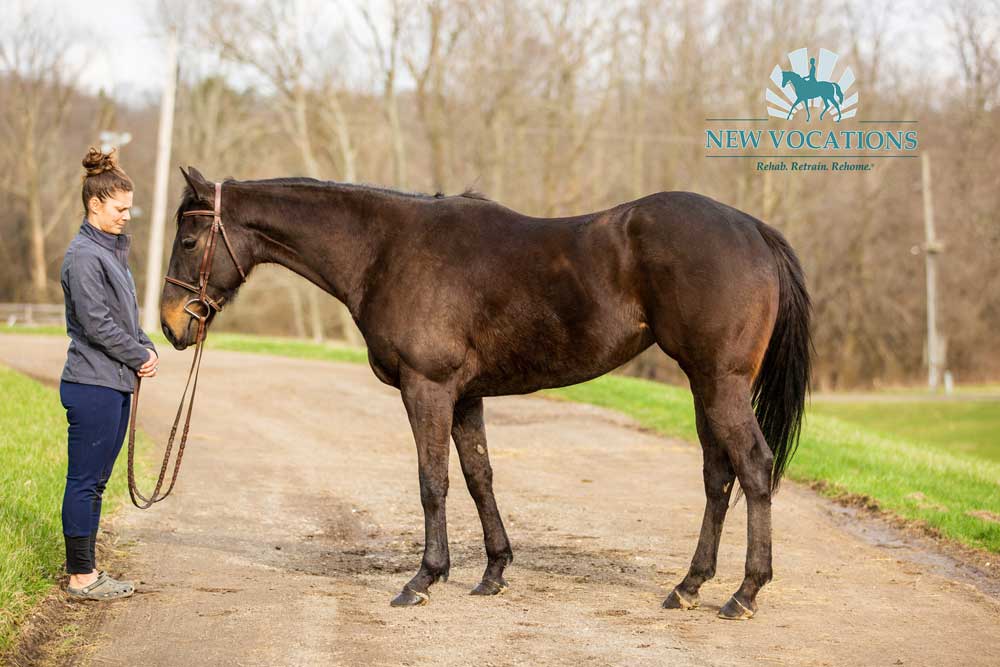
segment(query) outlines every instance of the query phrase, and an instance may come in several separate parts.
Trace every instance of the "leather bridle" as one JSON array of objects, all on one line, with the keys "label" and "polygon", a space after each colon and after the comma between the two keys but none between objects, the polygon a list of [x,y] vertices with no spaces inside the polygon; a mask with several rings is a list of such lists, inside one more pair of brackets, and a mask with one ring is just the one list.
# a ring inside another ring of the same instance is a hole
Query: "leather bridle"
[{"label": "leather bridle", "polygon": [[[199,216],[213,216],[213,221],[209,239],[204,251],[199,271],[199,282],[198,286],[176,279],[168,275],[164,278],[167,283],[174,284],[197,294],[197,298],[190,299],[184,306],[184,311],[199,321],[199,330],[196,342],[200,342],[203,336],[205,323],[213,309],[218,312],[222,310],[224,297],[216,300],[207,295],[208,283],[218,237],[221,236],[237,270],[241,277],[242,281],[246,282],[246,275],[238,260],[230,242],[221,218],[221,196],[222,182],[216,182],[215,189],[214,210],[194,210],[182,212],[182,217]],[[191,304],[197,304],[204,309],[202,313],[196,313],[191,310]]]},{"label": "leather bridle", "polygon": [[[247,281],[246,275],[238,260],[226,233],[221,214],[221,199],[222,183],[218,181],[215,185],[214,210],[194,210],[182,212],[182,217],[199,216],[212,216],[213,220],[209,238],[204,251],[199,271],[199,281],[197,286],[165,275],[165,281],[195,293],[197,297],[187,300],[183,310],[198,321],[196,348],[188,378],[169,437],[156,486],[148,498],[141,494],[136,487],[134,476],[134,449],[139,392],[142,378],[138,376],[131,411],[128,447],[128,483],[131,500],[136,507],[145,509],[167,497],[171,492],[176,482],[188,435],[192,410],[196,392],[205,337],[206,323],[213,310],[220,313],[225,298],[214,299],[208,295],[207,289],[217,242],[220,235],[243,282]],[[165,492],[160,494],[189,386],[191,393],[177,455],[170,482]],[[196,304],[197,312],[192,309],[192,304]]]}]

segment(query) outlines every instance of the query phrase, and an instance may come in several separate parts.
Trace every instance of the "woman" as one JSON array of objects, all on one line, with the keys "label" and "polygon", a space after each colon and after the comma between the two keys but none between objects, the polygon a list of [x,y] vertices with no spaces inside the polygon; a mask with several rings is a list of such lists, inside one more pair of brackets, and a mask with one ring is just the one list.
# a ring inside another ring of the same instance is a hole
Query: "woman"
[{"label": "woman", "polygon": [[127,261],[131,238],[123,233],[130,218],[134,184],[118,165],[113,150],[109,155],[92,148],[82,162],[86,171],[81,192],[85,214],[80,230],[67,249],[61,271],[61,282],[65,299],[67,333],[71,340],[59,392],[68,420],[68,471],[62,509],[62,518],[70,596],[83,599],[106,600],[131,596],[135,588],[131,582],[117,581],[95,567],[95,545],[100,520],[102,496],[124,438],[129,421],[131,396],[137,377],[155,377],[159,361],[153,344],[138,325],[138,307],[134,283]]}]

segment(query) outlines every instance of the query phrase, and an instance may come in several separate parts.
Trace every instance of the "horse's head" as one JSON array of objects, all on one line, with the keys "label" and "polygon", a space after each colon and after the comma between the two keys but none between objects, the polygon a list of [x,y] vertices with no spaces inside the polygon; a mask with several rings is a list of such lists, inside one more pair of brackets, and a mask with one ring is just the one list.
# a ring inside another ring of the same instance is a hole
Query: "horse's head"
[{"label": "horse's head", "polygon": [[801,77],[797,73],[793,71],[782,71],[782,84],[781,84],[783,88],[790,83],[795,84],[801,81]]},{"label": "horse's head", "polygon": [[[167,269],[167,279],[161,295],[160,316],[163,333],[176,349],[181,350],[196,342],[199,317],[205,318],[206,331],[222,304],[231,301],[244,279],[243,271],[250,269],[250,239],[242,233],[234,212],[230,193],[223,185],[220,210],[226,238],[216,230],[214,252],[206,254],[213,236],[212,230],[216,191],[215,184],[207,181],[196,169],[189,167],[187,172],[180,169],[188,185],[176,213],[177,229]],[[207,273],[206,293],[207,303],[199,301],[200,281],[203,263]],[[193,210],[199,213],[185,215]]]}]

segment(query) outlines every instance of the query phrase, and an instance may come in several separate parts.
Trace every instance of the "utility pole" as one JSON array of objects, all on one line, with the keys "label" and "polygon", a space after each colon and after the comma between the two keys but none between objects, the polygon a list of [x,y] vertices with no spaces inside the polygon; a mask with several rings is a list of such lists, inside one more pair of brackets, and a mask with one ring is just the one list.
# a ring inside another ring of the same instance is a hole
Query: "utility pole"
[{"label": "utility pole", "polygon": [[927,348],[928,370],[928,387],[932,392],[937,390],[941,377],[943,362],[941,356],[942,346],[939,340],[937,326],[937,304],[936,271],[937,256],[943,249],[943,245],[935,238],[931,185],[931,164],[929,151],[924,150],[921,155],[922,161],[922,183],[925,233],[925,255],[927,302]]},{"label": "utility pole", "polygon": [[142,323],[142,327],[147,333],[158,330],[159,300],[163,259],[164,232],[166,205],[174,114],[177,75],[178,39],[175,27],[171,27],[167,42],[167,73],[161,102],[155,171],[153,206],[150,231]]}]

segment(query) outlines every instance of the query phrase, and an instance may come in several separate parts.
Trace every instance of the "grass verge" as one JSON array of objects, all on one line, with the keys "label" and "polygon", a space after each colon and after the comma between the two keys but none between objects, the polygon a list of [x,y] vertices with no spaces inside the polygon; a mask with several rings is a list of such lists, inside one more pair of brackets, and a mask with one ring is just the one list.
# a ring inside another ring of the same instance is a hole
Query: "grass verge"
[{"label": "grass verge", "polygon": [[[0,656],[7,652],[16,638],[18,626],[32,608],[50,592],[63,572],[62,568],[65,558],[61,521],[61,503],[65,483],[67,422],[57,391],[0,365],[0,462]],[[125,467],[120,460],[105,492],[104,511],[105,517],[115,511],[127,496]],[[140,453],[149,452],[149,445],[140,437]]]},{"label": "grass verge", "polygon": [[1000,464],[1000,400],[976,400],[973,394],[967,400],[956,397],[945,400],[922,399],[901,401],[888,403],[878,399],[870,401],[828,401],[814,399],[810,414],[836,418],[886,437],[918,442],[946,453],[970,454]]}]

